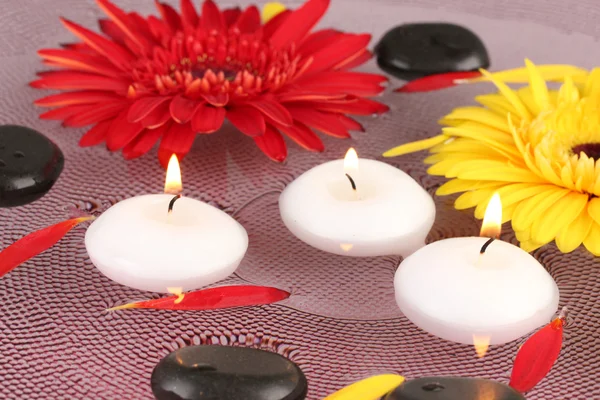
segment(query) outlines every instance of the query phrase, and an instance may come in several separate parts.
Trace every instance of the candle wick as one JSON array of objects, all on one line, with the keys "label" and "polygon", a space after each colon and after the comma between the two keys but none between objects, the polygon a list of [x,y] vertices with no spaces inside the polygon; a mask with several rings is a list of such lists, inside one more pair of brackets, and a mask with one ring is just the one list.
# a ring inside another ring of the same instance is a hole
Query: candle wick
[{"label": "candle wick", "polygon": [[349,180],[353,190],[356,191],[357,189],[356,184],[352,177],[347,173],[345,174],[348,179]]},{"label": "candle wick", "polygon": [[172,213],[174,205],[177,200],[181,198],[181,194],[179,194],[177,195],[171,199],[171,200],[168,207],[168,212],[169,214]]},{"label": "candle wick", "polygon": [[481,248],[480,253],[480,254],[484,254],[488,247],[488,246],[496,239],[492,237],[487,240]]}]

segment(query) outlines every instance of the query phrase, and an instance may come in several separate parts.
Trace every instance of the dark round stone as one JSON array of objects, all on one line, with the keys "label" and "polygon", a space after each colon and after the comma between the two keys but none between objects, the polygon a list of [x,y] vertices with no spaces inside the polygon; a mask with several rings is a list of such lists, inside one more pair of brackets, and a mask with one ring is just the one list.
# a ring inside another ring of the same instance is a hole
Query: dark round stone
[{"label": "dark round stone", "polygon": [[523,396],[510,387],[501,383],[489,380],[469,378],[439,377],[432,377],[428,378],[421,378],[407,381],[398,387],[384,398],[384,400],[484,400],[526,400]]},{"label": "dark round stone", "polygon": [[13,207],[28,204],[40,198],[49,191],[56,181],[63,169],[64,159],[61,150],[50,140],[36,131],[26,127],[11,125],[2,125],[0,129],[0,207]]},{"label": "dark round stone", "polygon": [[489,67],[490,62],[486,48],[480,38],[468,29],[457,25],[445,23],[416,23],[403,25],[393,28],[384,35],[375,48],[378,65],[385,71],[401,79],[410,80],[433,74],[470,71]]},{"label": "dark round stone", "polygon": [[169,354],[159,362],[152,373],[151,382],[152,390],[157,400],[304,400],[307,392],[307,381],[301,370],[293,362],[278,354],[257,349],[239,347],[203,345],[182,348]]}]

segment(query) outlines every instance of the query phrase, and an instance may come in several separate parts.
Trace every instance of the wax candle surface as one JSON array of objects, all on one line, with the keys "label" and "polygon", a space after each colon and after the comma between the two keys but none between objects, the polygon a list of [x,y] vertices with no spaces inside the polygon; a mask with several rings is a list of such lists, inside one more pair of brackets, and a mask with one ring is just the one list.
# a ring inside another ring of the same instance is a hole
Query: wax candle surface
[{"label": "wax candle surface", "polygon": [[244,228],[227,214],[205,203],[186,197],[177,200],[171,213],[167,211],[173,195],[157,194],[134,197],[118,203],[101,215],[87,230],[85,243],[91,260],[102,273],[116,282],[138,289],[159,292],[168,292],[168,288],[180,288],[185,291],[199,288],[226,278],[237,268],[247,250],[248,237]]},{"label": "wax candle surface", "polygon": [[422,329],[441,338],[461,343],[474,344],[474,337],[489,337],[489,344],[502,344],[519,338],[550,321],[557,309],[559,300],[559,291],[555,282],[539,262],[525,251],[509,243],[498,240],[491,243],[484,254],[480,256],[480,249],[488,239],[481,237],[467,237],[442,240],[428,245],[404,260],[397,270],[394,283],[397,303],[405,316]]},{"label": "wax candle surface", "polygon": [[351,175],[356,185],[356,192],[345,174],[343,159],[331,161],[313,168],[302,175],[286,187],[279,199],[281,217],[289,230],[301,240],[316,248],[336,254],[352,256],[408,255],[424,245],[424,241],[435,219],[435,206],[429,194],[414,181],[411,177],[395,167],[375,160],[359,159],[359,167]]}]

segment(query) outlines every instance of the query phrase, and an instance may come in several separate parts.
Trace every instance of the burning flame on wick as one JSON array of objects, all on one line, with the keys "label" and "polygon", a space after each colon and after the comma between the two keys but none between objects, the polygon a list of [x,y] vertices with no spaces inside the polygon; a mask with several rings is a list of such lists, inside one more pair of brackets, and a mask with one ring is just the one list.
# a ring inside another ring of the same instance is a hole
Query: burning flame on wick
[{"label": "burning flame on wick", "polygon": [[164,192],[168,194],[177,194],[181,193],[182,189],[182,183],[181,172],[179,162],[176,154],[173,154],[170,159],[168,164],[165,181]]},{"label": "burning flame on wick", "polygon": [[486,354],[488,350],[490,343],[490,338],[489,336],[479,335],[474,334],[473,337],[473,342],[475,349],[476,352],[479,358],[483,358]]},{"label": "burning flame on wick", "polygon": [[487,206],[484,216],[480,233],[480,237],[498,238],[501,232],[502,218],[502,205],[499,194],[495,193],[490,200]]},{"label": "burning flame on wick", "polygon": [[177,299],[174,300],[174,304],[178,304],[184,299],[185,295],[185,294],[182,293],[182,288],[180,287],[170,287],[166,289],[168,290],[167,291],[172,294],[178,296]]},{"label": "burning flame on wick", "polygon": [[354,148],[350,148],[347,152],[344,159],[344,172],[351,175],[359,170],[358,169],[358,157],[357,153]]}]

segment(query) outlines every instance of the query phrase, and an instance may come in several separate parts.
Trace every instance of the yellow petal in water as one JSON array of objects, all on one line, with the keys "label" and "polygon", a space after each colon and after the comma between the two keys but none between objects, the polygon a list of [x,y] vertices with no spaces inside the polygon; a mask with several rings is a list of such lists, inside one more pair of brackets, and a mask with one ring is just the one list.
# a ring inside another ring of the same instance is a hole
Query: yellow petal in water
[{"label": "yellow petal in water", "polygon": [[404,382],[404,378],[402,376],[390,374],[383,374],[370,377],[355,383],[340,390],[324,398],[323,400],[378,400],[393,390]]},{"label": "yellow petal in water", "polygon": [[577,218],[564,228],[562,230],[555,239],[557,245],[560,251],[564,253],[569,253],[573,251],[581,245],[584,239],[588,234],[592,225],[593,220],[588,213],[587,208],[585,206]]},{"label": "yellow petal in water", "polygon": [[587,250],[591,252],[594,256],[600,256],[600,225],[597,223],[593,223],[588,234],[584,240],[583,243]]},{"label": "yellow petal in water", "polygon": [[267,22],[287,8],[282,3],[276,2],[269,2],[264,5],[261,13],[261,17],[263,24]]},{"label": "yellow petal in water", "polygon": [[401,145],[387,151],[382,155],[385,157],[393,157],[411,153],[428,149],[447,140],[449,136],[443,135],[438,135],[430,138]]}]

